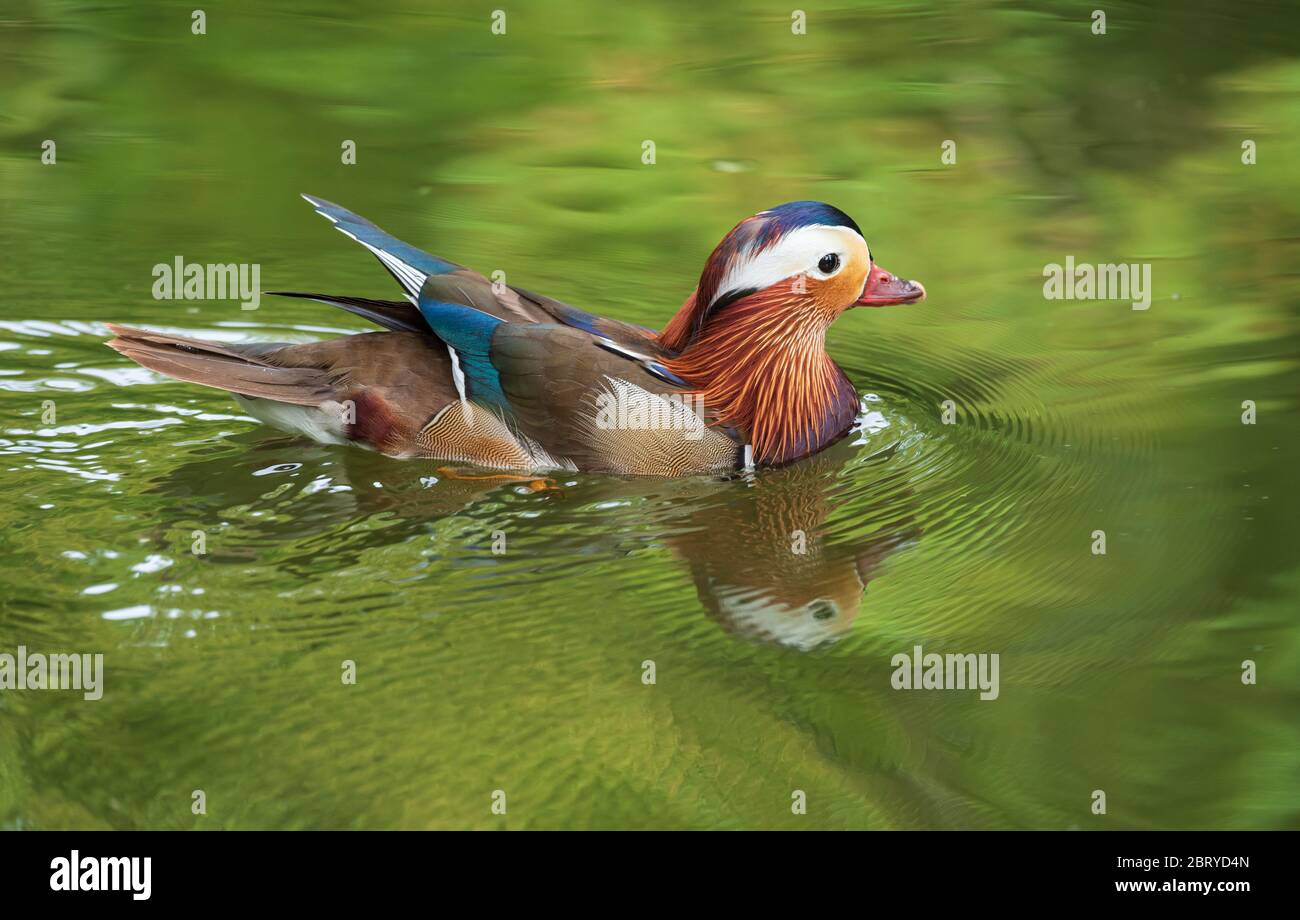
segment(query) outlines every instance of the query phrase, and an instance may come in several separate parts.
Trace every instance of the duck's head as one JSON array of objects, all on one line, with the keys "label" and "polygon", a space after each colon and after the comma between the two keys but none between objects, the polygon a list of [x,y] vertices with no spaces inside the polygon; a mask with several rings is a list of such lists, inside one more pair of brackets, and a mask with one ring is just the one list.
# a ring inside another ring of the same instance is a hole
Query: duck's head
[{"label": "duck's head", "polygon": [[796,201],[774,207],[741,221],[723,239],[708,258],[696,289],[661,335],[663,344],[681,352],[711,324],[723,322],[733,307],[742,306],[745,313],[785,314],[793,329],[819,325],[821,332],[843,312],[855,306],[877,307],[916,302],[926,297],[923,285],[896,276],[875,263],[871,251],[858,225],[844,211],[818,201]]}]

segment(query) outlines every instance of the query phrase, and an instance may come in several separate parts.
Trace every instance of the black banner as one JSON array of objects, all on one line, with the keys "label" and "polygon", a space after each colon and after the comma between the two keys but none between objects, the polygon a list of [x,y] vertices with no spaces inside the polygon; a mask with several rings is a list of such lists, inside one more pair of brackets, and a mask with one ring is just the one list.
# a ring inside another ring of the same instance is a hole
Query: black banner
[{"label": "black banner", "polygon": [[998,905],[1107,902],[1184,907],[1194,902],[1228,908],[1254,897],[1282,894],[1281,868],[1294,840],[1283,833],[1209,832],[976,832],[754,833],[608,832],[592,833],[308,832],[17,832],[0,835],[7,902],[87,907],[292,905],[332,908],[398,898],[421,898],[437,891],[532,897],[539,907],[560,895],[582,899],[610,890],[659,904],[677,888],[711,889],[735,902],[754,896],[830,893],[861,898],[863,904],[892,903]]}]

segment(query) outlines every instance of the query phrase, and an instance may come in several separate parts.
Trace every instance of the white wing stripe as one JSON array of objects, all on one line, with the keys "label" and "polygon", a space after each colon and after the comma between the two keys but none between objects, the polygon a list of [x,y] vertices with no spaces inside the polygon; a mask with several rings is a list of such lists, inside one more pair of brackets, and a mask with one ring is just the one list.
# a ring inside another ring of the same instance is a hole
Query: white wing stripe
[{"label": "white wing stripe", "polygon": [[369,250],[379,258],[383,264],[392,270],[409,295],[417,296],[428,276],[388,252],[360,239],[355,235],[347,230],[340,227],[340,231]]}]

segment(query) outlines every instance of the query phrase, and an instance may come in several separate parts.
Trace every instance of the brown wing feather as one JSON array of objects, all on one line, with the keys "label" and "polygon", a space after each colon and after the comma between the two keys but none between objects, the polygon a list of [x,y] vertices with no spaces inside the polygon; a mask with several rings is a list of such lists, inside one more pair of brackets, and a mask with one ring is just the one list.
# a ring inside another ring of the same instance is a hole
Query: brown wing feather
[{"label": "brown wing feather", "polygon": [[572,460],[579,469],[633,475],[674,476],[735,467],[740,445],[721,430],[712,427],[695,434],[674,426],[623,427],[621,419],[612,427],[599,421],[600,398],[620,392],[653,400],[685,396],[689,392],[650,374],[639,363],[600,348],[590,333],[561,326],[507,326],[499,328],[493,340],[492,357],[500,373],[502,388],[513,409],[518,428],[554,456]]}]

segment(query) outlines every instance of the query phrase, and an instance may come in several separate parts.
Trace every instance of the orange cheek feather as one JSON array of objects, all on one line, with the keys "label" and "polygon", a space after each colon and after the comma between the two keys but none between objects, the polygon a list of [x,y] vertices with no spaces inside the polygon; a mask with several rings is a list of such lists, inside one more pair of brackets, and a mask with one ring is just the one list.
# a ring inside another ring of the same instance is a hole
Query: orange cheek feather
[{"label": "orange cheek feather", "polygon": [[808,289],[810,294],[814,296],[823,310],[833,317],[852,306],[862,293],[870,267],[869,260],[865,252],[852,252],[845,267],[833,277],[822,281],[808,279]]}]

